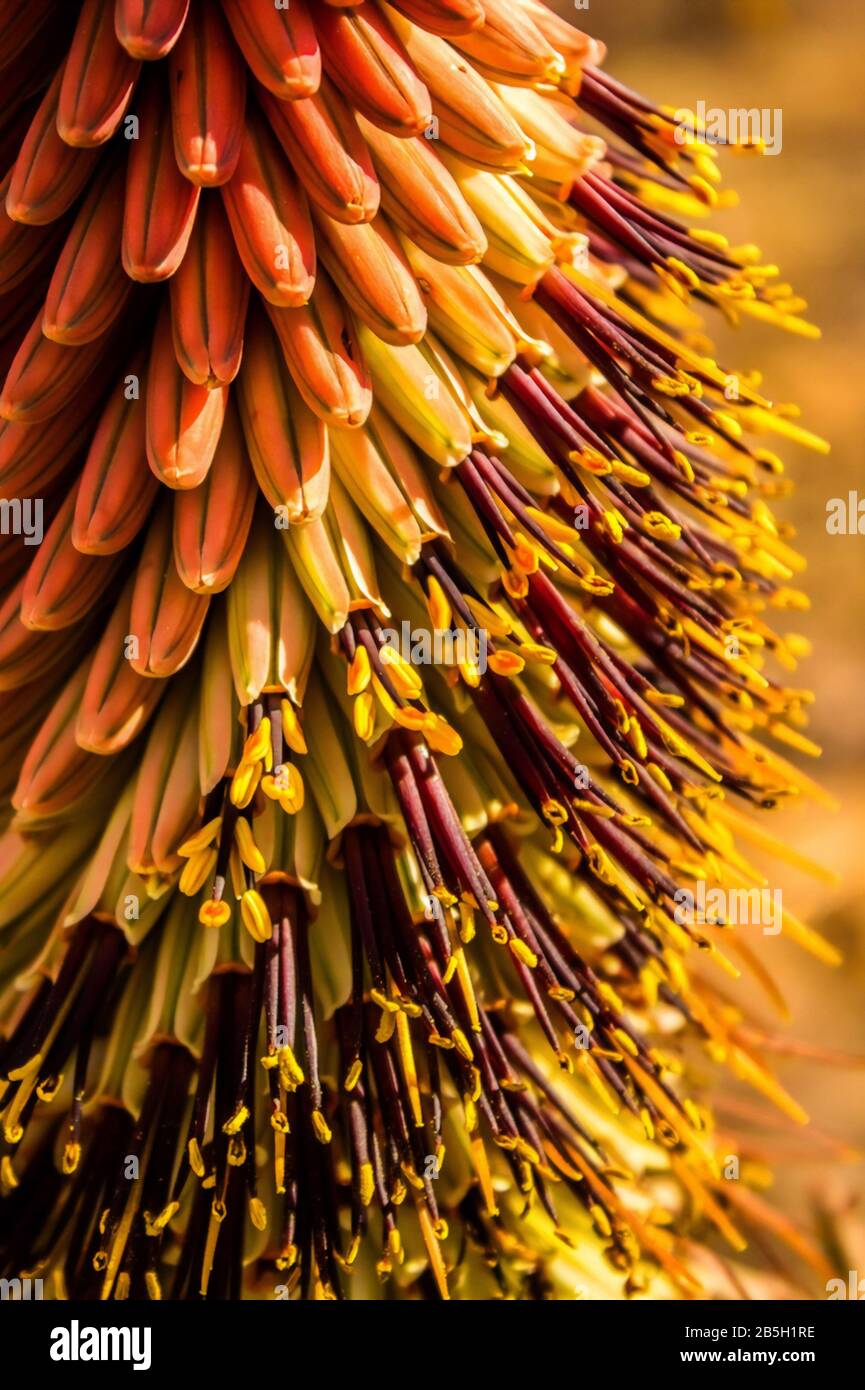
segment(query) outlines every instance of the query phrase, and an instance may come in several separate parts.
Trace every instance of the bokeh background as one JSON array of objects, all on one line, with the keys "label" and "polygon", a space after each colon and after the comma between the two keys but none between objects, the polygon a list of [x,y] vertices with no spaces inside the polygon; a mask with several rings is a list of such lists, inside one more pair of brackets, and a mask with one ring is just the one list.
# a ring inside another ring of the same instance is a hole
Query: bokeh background
[{"label": "bokeh background", "polygon": [[[730,332],[712,324],[719,358],[730,370],[761,370],[767,397],[800,405],[803,423],[832,442],[828,458],[789,445],[780,449],[797,491],[777,511],[794,525],[809,568],[802,580],[812,603],[810,613],[790,615],[789,627],[808,635],[814,648],[797,681],[817,694],[810,733],[825,751],[814,772],[839,802],[836,812],[806,804],[772,815],[768,826],[835,872],[834,884],[773,868],[770,882],[783,889],[784,905],[822,931],[845,955],[839,969],[824,967],[779,937],[763,938],[760,957],[789,1001],[793,1023],[780,1026],[791,1052],[777,1057],[777,1072],[812,1116],[814,1143],[785,1123],[763,1141],[776,1153],[774,1188],[767,1194],[787,1215],[830,1240],[829,1227],[841,1233],[843,1246],[834,1257],[865,1277],[865,1169],[860,1156],[865,1150],[865,724],[865,535],[827,535],[826,506],[828,499],[865,490],[865,6],[856,0],[590,0],[588,9],[558,0],[559,13],[610,45],[606,66],[635,90],[671,106],[782,109],[784,145],[776,157],[721,153],[725,182],[740,194],[739,207],[717,214],[710,223],[736,242],[754,241],[809,303],[808,317],[822,328],[823,339],[815,344],[758,324]],[[850,1055],[825,1062],[799,1055],[815,1047]],[[771,1017],[766,1001],[753,994],[755,1010]]]}]

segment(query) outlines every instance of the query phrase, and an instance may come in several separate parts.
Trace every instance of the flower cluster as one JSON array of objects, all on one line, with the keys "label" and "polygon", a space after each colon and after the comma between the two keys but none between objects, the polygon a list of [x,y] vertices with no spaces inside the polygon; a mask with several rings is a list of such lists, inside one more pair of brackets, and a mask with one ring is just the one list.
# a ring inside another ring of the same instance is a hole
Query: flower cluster
[{"label": "flower cluster", "polygon": [[[787,487],[772,437],[823,447],[746,377],[714,361],[696,311],[703,305],[811,334],[801,303],[752,246],[734,247],[700,220],[724,198],[712,145],[606,74],[603,47],[532,0],[152,0],[3,3],[5,112],[0,230],[0,493],[45,504],[41,546],[5,539],[0,557],[0,1274],[39,1276],[55,1297],[142,1298],[428,1298],[694,1297],[705,1285],[700,1239],[712,1225],[737,1252],[759,1224],[822,1264],[746,1182],[727,1182],[706,1086],[724,1065],[792,1118],[803,1117],[766,1065],[761,1029],[731,1002],[729,976],[766,973],[741,926],[679,914],[682,891],[766,887],[749,856],[772,842],[749,812],[818,791],[787,755],[807,752],[807,692],[787,683],[805,644],[775,624],[802,607],[798,557],[770,507]],[[786,910],[782,931],[827,962],[833,950]],[[444,658],[423,665],[389,640],[405,626]]]}]

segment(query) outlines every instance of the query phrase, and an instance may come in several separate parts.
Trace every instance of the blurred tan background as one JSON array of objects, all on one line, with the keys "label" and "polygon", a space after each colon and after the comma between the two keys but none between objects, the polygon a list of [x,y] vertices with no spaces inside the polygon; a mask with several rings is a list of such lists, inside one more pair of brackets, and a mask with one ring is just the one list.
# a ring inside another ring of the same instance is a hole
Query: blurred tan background
[{"label": "blurred tan background", "polygon": [[[833,971],[779,938],[763,939],[760,957],[788,998],[795,1018],[790,1034],[799,1043],[865,1055],[865,535],[829,536],[826,530],[826,501],[865,488],[865,5],[856,0],[590,0],[588,10],[558,0],[558,12],[609,45],[606,68],[643,95],[673,106],[782,108],[784,145],[776,157],[720,154],[726,184],[741,194],[738,208],[715,215],[711,223],[735,242],[754,241],[809,303],[808,317],[822,328],[823,340],[815,344],[757,324],[731,333],[712,323],[720,360],[731,370],[761,369],[768,398],[800,404],[803,424],[832,441],[828,458],[788,445],[780,449],[797,491],[778,511],[795,525],[808,568],[803,582],[813,601],[810,614],[790,615],[789,628],[806,633],[815,647],[798,680],[817,694],[810,734],[825,750],[820,764],[808,767],[839,800],[838,813],[804,805],[768,818],[768,826],[838,873],[834,887],[793,872],[771,875],[784,891],[784,905],[823,931],[844,953],[844,965]],[[865,1275],[861,1220],[865,1214],[865,1165],[839,1165],[828,1148],[817,1161],[779,1163],[773,1200],[799,1220],[809,1221],[820,1204],[844,1211],[851,1256]],[[779,1060],[778,1073],[810,1112],[816,1127],[865,1151],[865,1070],[791,1058]],[[753,995],[761,1017],[769,1012],[764,1001]]]}]

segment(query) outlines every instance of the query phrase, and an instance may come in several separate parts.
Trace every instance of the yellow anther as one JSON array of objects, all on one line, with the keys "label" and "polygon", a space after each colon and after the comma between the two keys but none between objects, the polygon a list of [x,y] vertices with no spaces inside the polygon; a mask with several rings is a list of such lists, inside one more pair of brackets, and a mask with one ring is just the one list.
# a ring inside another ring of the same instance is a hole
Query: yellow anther
[{"label": "yellow anther", "polygon": [[255,841],[249,821],[243,817],[239,817],[235,824],[235,838],[242,861],[253,873],[262,874],[266,871],[266,864],[263,856]]},{"label": "yellow anther", "polygon": [[228,903],[222,900],[218,901],[210,899],[203,903],[199,911],[199,921],[202,926],[219,928],[226,924],[231,918],[231,909]]},{"label": "yellow anther", "polygon": [[241,918],[246,929],[255,942],[262,943],[270,940],[273,933],[273,925],[266,904],[260,893],[254,889],[247,889],[243,894],[240,901]]}]

